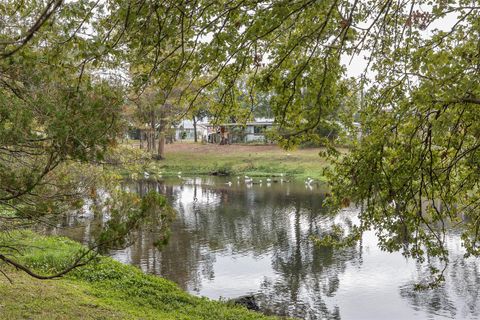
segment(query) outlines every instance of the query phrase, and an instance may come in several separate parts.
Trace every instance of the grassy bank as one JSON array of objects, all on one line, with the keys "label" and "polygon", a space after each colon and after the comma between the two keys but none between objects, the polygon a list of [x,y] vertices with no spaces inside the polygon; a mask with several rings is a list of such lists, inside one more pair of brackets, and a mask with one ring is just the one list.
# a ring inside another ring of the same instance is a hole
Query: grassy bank
[{"label": "grassy bank", "polygon": [[[60,279],[52,280],[35,280],[25,274],[3,266],[3,269],[13,281],[12,285],[0,273],[0,314],[2,319],[230,319],[234,320],[251,319],[274,319],[233,305],[196,297],[184,292],[173,283],[160,277],[145,274],[133,266],[124,265],[109,258],[104,257],[98,262],[78,269]],[[82,247],[79,244],[65,238],[45,237],[29,232],[12,234],[16,241],[20,241],[26,246],[20,260],[38,272],[53,272],[67,265],[72,254]]]},{"label": "grassy bank", "polygon": [[151,168],[152,173],[160,172],[164,175],[177,175],[178,171],[185,175],[207,175],[211,174],[244,175],[255,177],[274,177],[283,174],[294,179],[304,179],[308,177],[318,180],[323,180],[322,170],[329,164],[319,156],[320,148],[285,151],[277,146],[269,145],[228,145],[224,146],[211,144],[175,143],[166,145],[165,159],[155,163]]}]

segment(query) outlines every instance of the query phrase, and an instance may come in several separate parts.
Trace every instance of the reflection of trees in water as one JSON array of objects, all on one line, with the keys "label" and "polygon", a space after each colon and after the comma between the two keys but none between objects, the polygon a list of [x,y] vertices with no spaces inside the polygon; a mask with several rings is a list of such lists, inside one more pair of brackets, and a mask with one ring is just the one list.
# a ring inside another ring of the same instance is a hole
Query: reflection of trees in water
[{"label": "reflection of trees in water", "polygon": [[302,211],[302,201],[294,201],[295,209],[293,213],[294,219],[293,234],[281,237],[279,242],[274,251],[272,264],[274,269],[280,276],[274,279],[265,279],[262,285],[262,291],[259,297],[260,303],[264,309],[279,315],[292,315],[300,318],[311,319],[340,319],[339,309],[337,307],[329,308],[324,298],[333,296],[338,289],[340,281],[338,276],[346,270],[346,262],[357,256],[355,248],[350,248],[339,254],[338,250],[334,252],[331,248],[324,248],[316,246],[309,239],[309,235],[322,233],[325,228],[325,220],[318,217],[314,210]]},{"label": "reflection of trees in water", "polygon": [[[259,189],[211,189],[200,187],[204,194],[212,193],[216,195],[215,201],[207,203],[197,202],[188,204],[180,203],[178,209],[182,226],[190,231],[186,236],[201,241],[198,246],[207,245],[209,250],[222,254],[250,253],[259,256],[265,254],[272,255],[272,266],[276,275],[273,279],[266,278],[261,287],[258,301],[264,310],[277,314],[293,315],[298,317],[314,319],[320,318],[339,319],[339,309],[334,307],[330,311],[324,300],[324,296],[332,296],[339,287],[339,274],[345,270],[347,261],[355,254],[356,249],[350,249],[337,256],[331,249],[315,247],[309,237],[323,232],[330,218],[322,214],[322,196],[310,193],[292,192],[287,196],[284,189],[276,192]],[[203,262],[198,259],[197,266],[202,266]],[[174,274],[169,274],[168,278],[176,278]]]},{"label": "reflection of trees in water", "polygon": [[81,209],[53,217],[51,221],[47,224],[44,224],[37,226],[40,230],[42,232],[49,234],[63,235],[87,245],[95,242],[97,237],[105,227],[108,215],[105,211],[96,209],[97,207],[95,203],[88,202]]},{"label": "reflection of trees in water", "polygon": [[[446,282],[438,287],[430,290],[422,291],[415,291],[412,289],[414,285],[414,281],[405,285],[400,288],[400,294],[404,298],[417,310],[426,310],[428,314],[445,316],[456,319],[478,318],[480,315],[479,305],[480,299],[480,277],[478,261],[474,259],[465,259],[460,255],[453,256],[445,274]],[[417,271],[420,279],[429,277],[429,271],[419,264],[417,264]],[[459,306],[464,308],[459,310]]]},{"label": "reflection of trees in water", "polygon": [[[338,307],[327,304],[326,300],[337,292],[340,284],[340,277],[348,265],[362,265],[362,243],[355,247],[339,251],[315,246],[308,236],[322,234],[333,220],[322,209],[323,196],[290,186],[279,186],[275,188],[255,187],[246,190],[242,185],[229,187],[220,183],[215,186],[199,184],[193,180],[187,183],[175,185],[166,183],[148,182],[129,183],[122,187],[144,195],[152,189],[168,196],[179,214],[172,226],[172,234],[168,245],[159,252],[154,245],[158,230],[154,224],[145,225],[136,232],[136,242],[129,248],[111,253],[119,260],[139,266],[146,272],[162,275],[176,282],[184,289],[200,292],[203,280],[215,278],[214,267],[217,255],[247,254],[259,257],[267,255],[271,256],[274,275],[266,275],[259,289],[258,302],[264,309],[273,313],[312,319],[340,319]],[[413,282],[401,288],[400,293],[416,310],[424,310],[429,314],[460,318],[479,317],[480,277],[477,261],[455,257],[449,266],[445,286],[430,291],[416,292],[412,290]],[[56,232],[86,243],[95,239],[108,217],[108,213],[99,211],[85,211],[65,216],[55,223],[68,229],[57,229]],[[466,307],[460,310],[455,302],[457,297],[464,297],[461,305]],[[350,222],[341,216],[348,228]],[[421,278],[426,274],[419,272]]]},{"label": "reflection of trees in water", "polygon": [[[140,266],[145,272],[162,275],[176,282],[184,289],[189,290],[198,291],[201,284],[202,278],[213,278],[213,264],[216,256],[205,249],[205,245],[199,235],[192,231],[190,226],[185,225],[187,220],[194,226],[201,223],[197,216],[198,212],[195,209],[188,218],[185,215],[185,209],[182,203],[178,201],[182,194],[182,189],[185,186],[175,186],[153,182],[148,182],[144,181],[131,185],[138,194],[145,194],[151,190],[155,190],[169,197],[174,203],[177,213],[177,218],[171,227],[172,233],[168,245],[164,247],[159,252],[154,246],[154,242],[155,234],[144,228],[140,228],[138,232],[138,237],[139,241],[130,248],[130,252],[121,252],[124,254],[130,254],[130,263]],[[204,198],[195,190],[191,200],[194,203],[194,197]]]},{"label": "reflection of trees in water", "polygon": [[454,284],[455,293],[459,296],[464,297],[465,304],[468,308],[469,314],[476,317],[480,317],[480,273],[478,260],[466,260],[460,257],[450,265],[451,271],[449,281]]},{"label": "reflection of trees in water", "polygon": [[[290,186],[279,186],[275,188],[258,188],[228,187],[223,185],[207,186],[194,183],[173,186],[169,184],[143,181],[135,184],[128,184],[123,187],[142,195],[151,190],[155,190],[169,197],[178,213],[177,219],[172,226],[172,234],[168,245],[159,251],[154,248],[154,242],[156,230],[154,225],[145,226],[136,232],[137,241],[129,248],[111,253],[119,260],[140,266],[146,272],[162,275],[174,281],[187,290],[200,291],[203,279],[214,279],[215,255],[247,254],[260,257],[267,254],[272,256],[272,267],[276,276],[272,279],[266,278],[260,289],[259,302],[262,306],[276,313],[294,315],[306,318],[316,319],[316,317],[338,319],[339,313],[337,307],[330,311],[323,298],[333,295],[339,287],[339,274],[345,270],[345,262],[351,258],[355,250],[339,256],[329,249],[315,247],[309,237],[313,234],[319,234],[332,219],[321,212],[323,196]],[[95,238],[95,225],[103,221],[104,217],[96,216],[90,220],[77,220],[63,225],[76,225],[74,239]]]}]

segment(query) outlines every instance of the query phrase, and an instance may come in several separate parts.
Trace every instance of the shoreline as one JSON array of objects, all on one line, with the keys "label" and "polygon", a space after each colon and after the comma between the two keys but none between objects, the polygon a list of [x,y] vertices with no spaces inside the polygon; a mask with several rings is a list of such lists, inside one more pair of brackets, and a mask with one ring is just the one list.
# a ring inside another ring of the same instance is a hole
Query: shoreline
[{"label": "shoreline", "polygon": [[[174,283],[162,277],[146,274],[136,267],[120,263],[109,257],[101,257],[99,261],[74,270],[63,277],[53,280],[38,280],[11,268],[5,270],[14,283],[10,284],[6,278],[0,281],[0,293],[2,300],[0,307],[0,314],[9,319],[27,318],[32,319],[205,319],[246,320],[255,319],[272,320],[278,318],[247,310],[246,308],[234,304],[197,297],[182,290]],[[76,251],[84,247],[80,244],[65,237],[43,236],[27,230],[16,233],[28,247],[19,259],[37,272],[51,273],[68,263],[68,258]]]},{"label": "shoreline", "polygon": [[[319,155],[327,150],[323,148],[309,148],[287,151],[275,145],[225,145],[190,143],[181,143],[167,144],[165,150],[165,159],[159,160],[148,160],[142,169],[148,174],[156,177],[184,175],[215,176],[240,176],[277,178],[282,176],[294,180],[304,180],[309,178],[324,182],[326,181],[323,170],[331,164],[323,157]],[[135,150],[139,150],[135,142],[128,142],[125,146]],[[137,175],[144,173],[137,171]]]}]

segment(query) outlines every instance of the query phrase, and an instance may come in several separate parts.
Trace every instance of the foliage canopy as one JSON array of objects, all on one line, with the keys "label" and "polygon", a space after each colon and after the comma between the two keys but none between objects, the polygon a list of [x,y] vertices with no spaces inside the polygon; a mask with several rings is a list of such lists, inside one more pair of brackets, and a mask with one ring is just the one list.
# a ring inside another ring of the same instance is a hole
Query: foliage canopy
[{"label": "foliage canopy", "polygon": [[[461,225],[464,245],[469,255],[479,255],[479,232],[480,86],[478,79],[480,68],[480,6],[477,1],[309,0],[258,0],[134,1],[130,0],[74,1],[49,0],[30,2],[7,0],[0,7],[0,198],[2,208],[12,207],[12,199],[32,199],[39,190],[48,194],[49,184],[43,183],[53,168],[66,159],[98,160],[120,130],[120,107],[127,92],[140,95],[148,87],[158,88],[166,102],[169,98],[193,108],[200,97],[212,99],[210,113],[244,114],[245,103],[238,103],[239,88],[251,109],[255,108],[257,96],[266,97],[278,124],[277,140],[288,148],[316,136],[319,127],[340,123],[356,136],[351,118],[356,112],[363,135],[348,155],[338,158],[332,177],[332,187],[337,201],[348,197],[363,206],[360,229],[375,228],[385,250],[401,250],[407,255],[421,260],[428,256],[448,260],[445,244],[445,230],[448,224]],[[365,69],[358,78],[348,80],[345,62],[351,59]]]}]

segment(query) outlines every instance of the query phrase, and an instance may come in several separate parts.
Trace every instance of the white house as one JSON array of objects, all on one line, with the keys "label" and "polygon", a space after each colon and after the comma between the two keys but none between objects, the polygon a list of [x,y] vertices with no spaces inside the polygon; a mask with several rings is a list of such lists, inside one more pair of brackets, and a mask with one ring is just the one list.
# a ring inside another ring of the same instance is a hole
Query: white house
[{"label": "white house", "polygon": [[256,142],[261,143],[268,143],[266,133],[273,127],[274,123],[273,119],[262,118],[258,118],[251,122],[243,123],[228,123],[217,125],[208,125],[208,142],[213,143],[227,144],[234,143],[252,143]]},{"label": "white house", "polygon": [[[245,123],[227,123],[216,125],[210,124],[207,119],[201,121],[197,121],[197,137],[198,141],[206,141],[212,143],[228,144],[233,143],[267,143],[266,132],[272,128],[274,124],[273,119],[263,118],[257,118],[252,121]],[[194,128],[192,120],[183,120],[175,127],[175,135],[174,137],[176,141],[194,141]]]},{"label": "white house", "polygon": [[[175,128],[175,140],[180,141],[184,140],[185,141],[194,141],[194,126],[192,120],[182,120]],[[206,140],[208,134],[207,125],[208,127],[208,122],[201,121],[197,121],[197,137],[198,141]]]},{"label": "white house", "polygon": [[263,118],[258,118],[253,121],[246,124],[244,142],[266,142],[266,134],[268,130],[272,128],[274,124],[273,119]]}]

